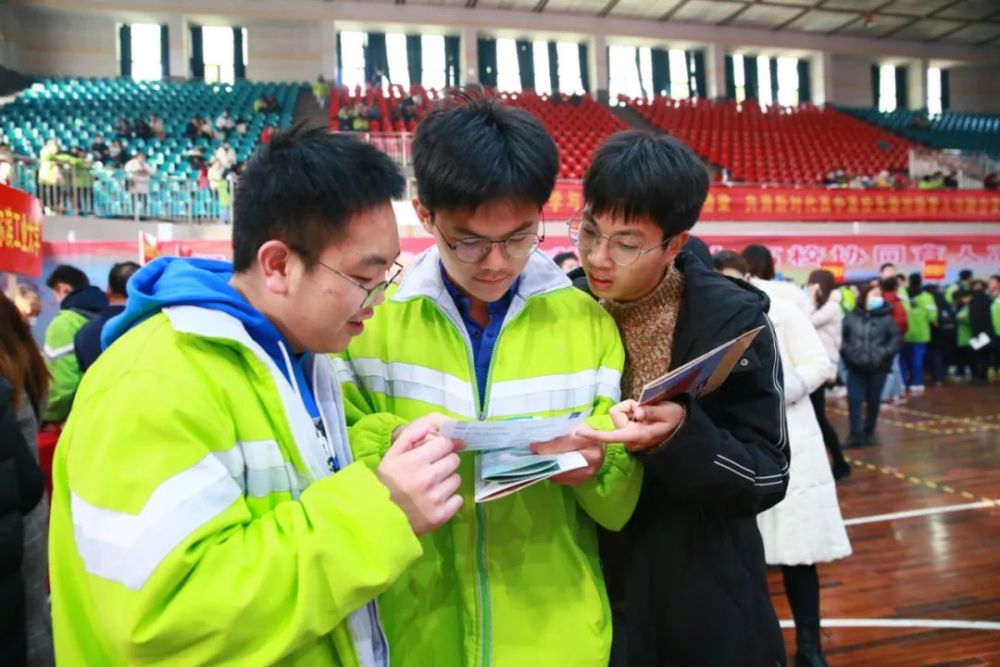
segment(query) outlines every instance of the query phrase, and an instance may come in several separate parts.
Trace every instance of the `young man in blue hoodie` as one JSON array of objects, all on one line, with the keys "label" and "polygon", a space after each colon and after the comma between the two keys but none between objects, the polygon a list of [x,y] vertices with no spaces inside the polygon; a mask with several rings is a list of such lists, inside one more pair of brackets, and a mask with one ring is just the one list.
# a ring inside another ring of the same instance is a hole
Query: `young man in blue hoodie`
[{"label": "young man in blue hoodie", "polygon": [[[388,665],[388,652],[374,600],[422,553],[417,537],[446,522],[461,506],[455,442],[429,435],[429,427],[404,428],[378,467],[353,462],[338,386],[326,353],[341,351],[372,315],[398,265],[399,240],[390,199],[401,196],[404,180],[390,159],[367,144],[321,131],[294,130],[277,136],[250,161],[242,178],[233,231],[233,262],[160,258],[137,273],[129,283],[127,309],[103,329],[104,352],[86,375],[56,454],[51,532],[53,615],[57,660],[66,664],[231,664]],[[352,427],[351,439],[386,437],[369,423]]]}]

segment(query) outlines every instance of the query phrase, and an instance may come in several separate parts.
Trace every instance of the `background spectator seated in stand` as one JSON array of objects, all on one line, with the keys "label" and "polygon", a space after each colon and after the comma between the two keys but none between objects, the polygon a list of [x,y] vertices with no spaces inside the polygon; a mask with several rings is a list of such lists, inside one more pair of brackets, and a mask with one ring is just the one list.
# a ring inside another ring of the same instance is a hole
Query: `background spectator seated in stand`
[{"label": "background spectator seated in stand", "polygon": [[229,115],[228,111],[223,110],[215,121],[215,127],[218,133],[220,133],[223,137],[227,137],[230,131],[232,131],[234,127],[234,123],[232,119]]},{"label": "background spectator seated in stand", "polygon": [[147,121],[153,136],[160,140],[164,139],[166,136],[166,132],[164,123],[162,119],[154,113],[150,113]]},{"label": "background spectator seated in stand", "polygon": [[118,138],[127,138],[133,135],[132,128],[127,118],[123,117],[119,117],[115,124],[115,133]]},{"label": "background spectator seated in stand", "polygon": [[91,154],[94,160],[103,163],[108,160],[110,149],[102,134],[98,134],[94,138],[89,148]]},{"label": "background spectator seated in stand", "polygon": [[223,169],[227,170],[231,168],[236,164],[237,156],[235,151],[227,141],[222,143],[213,155],[214,159],[219,162]]},{"label": "background spectator seated in stand", "polygon": [[151,138],[153,134],[151,127],[145,119],[138,117],[134,123],[134,133],[136,137],[147,140]]}]

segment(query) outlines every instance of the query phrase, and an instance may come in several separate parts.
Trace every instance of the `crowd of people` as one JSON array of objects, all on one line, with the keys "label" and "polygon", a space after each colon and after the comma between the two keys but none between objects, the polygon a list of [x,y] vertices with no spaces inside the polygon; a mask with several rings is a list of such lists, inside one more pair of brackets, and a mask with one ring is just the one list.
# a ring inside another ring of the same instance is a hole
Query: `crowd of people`
[{"label": "crowd of people", "polygon": [[[383,108],[377,104],[367,105],[359,100],[353,105],[345,105],[340,107],[337,113],[338,130],[344,132],[358,132],[379,131],[383,117]],[[413,95],[407,95],[390,111],[390,119],[393,123],[400,121],[407,123],[418,120],[418,106],[420,102],[419,96]]]},{"label": "crowd of people", "polygon": [[[169,135],[162,119],[154,113],[131,120],[120,116],[115,124],[114,135],[110,140],[102,134],[95,135],[89,146],[63,147],[55,137],[47,141],[38,156],[36,177],[39,196],[47,213],[89,216],[94,213],[94,190],[98,170],[119,171],[125,175],[125,196],[132,199],[134,207],[142,207],[141,217],[145,215],[151,180],[157,176],[157,167],[144,150],[138,150],[130,140],[139,139],[166,139]],[[192,117],[182,135],[192,142],[184,151],[184,156],[194,168],[196,173],[192,189],[209,191],[219,201],[225,221],[229,218],[234,186],[242,167],[230,142],[231,137],[246,136],[250,125],[244,117],[233,118],[224,110],[213,120],[202,117]],[[0,184],[14,184],[15,157],[6,144],[0,144]],[[265,96],[254,102],[256,112],[278,111],[278,103],[273,97]],[[222,143],[209,154],[195,142],[200,139]],[[275,128],[267,126],[261,136],[261,143],[265,143]]]},{"label": "crowd of people", "polygon": [[[0,297],[0,414],[8,480],[3,517],[17,527],[0,547],[26,556],[5,561],[16,631],[3,649],[69,664],[158,663],[333,664],[436,664],[711,665],[786,665],[785,643],[767,588],[767,565],[781,567],[796,627],[796,666],[822,667],[819,565],[851,554],[834,481],[848,474],[837,435],[824,414],[825,390],[846,372],[852,426],[846,445],[873,446],[883,383],[895,360],[911,392],[924,385],[922,359],[945,318],[934,291],[911,278],[904,291],[888,265],[878,281],[838,287],[829,272],[814,271],[805,290],[778,278],[772,256],[763,245],[712,255],[692,233],[708,193],[709,172],[687,145],[673,137],[632,130],[613,135],[596,151],[583,183],[584,212],[568,226],[577,251],[552,260],[535,251],[542,239],[541,212],[555,185],[559,162],[554,141],[534,115],[485,99],[454,99],[429,112],[414,137],[415,213],[434,243],[398,284],[400,244],[392,203],[406,185],[397,165],[372,146],[338,134],[300,128],[276,134],[244,167],[232,238],[233,262],[177,258],[114,265],[102,291],[74,266],[58,266],[46,281],[61,306],[45,333],[44,356],[29,334],[37,303]],[[585,415],[574,432],[530,448],[537,457],[576,456],[577,467],[488,503],[475,502],[480,455],[445,434],[446,419],[503,421]],[[1000,338],[1000,277],[982,285],[964,272],[960,284],[938,290],[954,310],[955,366],[989,360]],[[645,406],[637,402],[645,384],[750,331],[757,334],[729,377],[709,395],[686,391]],[[53,465],[49,561],[51,623],[45,594],[45,497],[35,444],[38,431],[58,439]],[[213,162],[233,161],[223,145]],[[984,304],[993,328],[981,330]]]}]

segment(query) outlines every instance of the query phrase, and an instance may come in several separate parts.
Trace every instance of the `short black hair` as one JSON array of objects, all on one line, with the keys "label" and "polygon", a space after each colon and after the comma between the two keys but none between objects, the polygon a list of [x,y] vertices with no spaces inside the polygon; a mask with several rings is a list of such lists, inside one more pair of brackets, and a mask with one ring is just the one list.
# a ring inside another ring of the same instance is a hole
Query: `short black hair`
[{"label": "short black hair", "polygon": [[741,254],[746,261],[748,266],[749,272],[752,276],[766,280],[773,280],[776,274],[775,267],[772,254],[766,246],[757,244],[753,244],[744,248]]},{"label": "short black hair", "polygon": [[553,258],[553,260],[561,269],[564,262],[568,260],[575,260],[579,261],[579,259],[575,252],[569,251],[557,253]]},{"label": "short black hair", "polygon": [[627,130],[611,135],[595,152],[584,177],[584,199],[591,215],[621,215],[627,224],[642,218],[650,219],[663,230],[664,239],[691,229],[697,221],[708,192],[709,182],[708,171],[701,159],[683,142],[673,137],[640,130]]},{"label": "short black hair", "polygon": [[889,262],[881,265],[879,269],[879,273],[881,273],[887,268],[891,267],[895,269],[896,267],[894,263]]},{"label": "short black hair", "polygon": [[712,256],[712,263],[713,267],[716,271],[720,271],[727,269],[733,269],[744,275],[750,273],[748,264],[744,257],[738,253],[732,250],[720,250]]},{"label": "short black hair", "polygon": [[126,289],[127,283],[133,274],[142,267],[133,260],[114,264],[108,274],[108,291],[113,294],[121,296],[126,296]]},{"label": "short black hair", "polygon": [[908,282],[908,288],[911,296],[914,296],[923,289],[922,276],[919,272],[914,272],[909,275]]},{"label": "short black hair", "polygon": [[384,153],[350,135],[334,134],[323,128],[307,128],[300,124],[288,130],[274,134],[270,142],[260,148],[247,163],[238,183],[239,196],[234,199],[234,219],[232,236],[234,272],[246,271],[253,265],[259,248],[270,239],[282,240],[300,254],[307,267],[312,268],[326,244],[342,235],[350,217],[402,197],[405,181],[396,164]]},{"label": "short black hair", "polygon": [[888,292],[897,292],[899,287],[899,282],[894,278],[886,278],[879,281],[879,285],[883,293]]},{"label": "short black hair", "polygon": [[974,274],[971,269],[962,269],[959,274],[959,277],[961,281],[971,280]]},{"label": "short black hair", "polygon": [[432,212],[442,209],[474,211],[482,205],[493,201],[510,200],[529,202],[541,209],[550,198],[559,168],[558,150],[552,138],[538,119],[525,110],[503,106],[495,99],[463,93],[452,96],[430,111],[418,127],[412,145],[414,169],[419,199],[422,205]]},{"label": "short black hair", "polygon": [[56,285],[61,283],[69,285],[74,290],[90,286],[90,281],[84,272],[75,266],[64,264],[60,264],[50,274],[46,280],[46,284],[50,289],[54,289]]}]

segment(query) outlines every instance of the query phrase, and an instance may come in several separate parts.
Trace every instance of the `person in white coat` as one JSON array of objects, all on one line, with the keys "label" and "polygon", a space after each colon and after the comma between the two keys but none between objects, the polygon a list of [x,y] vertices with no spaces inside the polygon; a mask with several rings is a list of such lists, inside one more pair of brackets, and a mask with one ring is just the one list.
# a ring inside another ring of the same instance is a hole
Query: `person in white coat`
[{"label": "person in white coat", "polygon": [[[827,562],[850,555],[851,548],[839,507],[834,479],[827,461],[820,428],[808,396],[825,383],[834,370],[817,332],[799,305],[782,297],[774,281],[748,275],[747,279],[771,299],[769,315],[774,327],[784,371],[784,396],[791,456],[790,480],[785,500],[757,516],[768,565],[781,565],[786,592],[796,625],[796,667],[826,667],[820,640],[820,613],[817,563]],[[735,263],[737,270],[754,267]]]},{"label": "person in white coat", "polygon": [[844,457],[838,435],[826,416],[825,407],[826,387],[835,383],[840,354],[843,314],[841,293],[836,287],[836,282],[832,272],[825,270],[817,270],[810,274],[807,285],[810,298],[810,320],[821,340],[832,365],[831,373],[822,385],[809,395],[822,433],[824,444],[832,459],[832,470],[835,481],[850,476],[851,469]]}]

